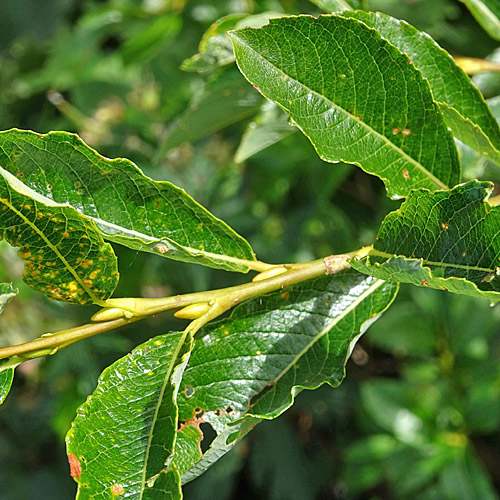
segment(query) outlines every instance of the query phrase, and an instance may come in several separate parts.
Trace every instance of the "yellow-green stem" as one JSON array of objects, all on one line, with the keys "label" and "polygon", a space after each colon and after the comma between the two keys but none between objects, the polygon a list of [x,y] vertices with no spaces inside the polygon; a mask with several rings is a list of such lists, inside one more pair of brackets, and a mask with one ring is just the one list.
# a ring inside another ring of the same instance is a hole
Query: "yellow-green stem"
[{"label": "yellow-green stem", "polygon": [[[47,350],[60,349],[85,338],[121,327],[154,314],[165,311],[175,309],[202,302],[207,302],[214,306],[206,314],[201,317],[205,322],[213,319],[234,306],[248,299],[272,292],[292,285],[327,274],[334,274],[350,267],[348,259],[356,255],[364,256],[370,248],[368,247],[348,254],[332,256],[306,263],[285,265],[286,271],[276,276],[266,279],[228,288],[162,298],[147,299],[141,298],[129,299],[109,299],[105,304],[110,307],[120,307],[121,302],[126,301],[128,311],[132,300],[134,305],[132,312],[135,314],[129,318],[122,318],[88,324],[43,336],[33,341],[22,344],[0,349],[0,359],[16,356],[37,357],[37,353],[42,356],[47,354]],[[197,325],[199,321],[195,320],[192,325]]]}]

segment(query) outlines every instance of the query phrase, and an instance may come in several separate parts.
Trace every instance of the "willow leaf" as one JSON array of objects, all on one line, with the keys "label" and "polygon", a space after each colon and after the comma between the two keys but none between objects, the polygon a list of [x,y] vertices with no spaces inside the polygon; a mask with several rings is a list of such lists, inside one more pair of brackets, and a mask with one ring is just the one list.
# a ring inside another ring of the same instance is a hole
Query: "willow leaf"
[{"label": "willow leaf", "polygon": [[100,377],[95,391],[80,408],[66,439],[69,459],[74,464],[73,475],[78,484],[78,499],[113,499],[112,492],[120,491],[128,498],[151,500],[158,498],[180,498],[180,476],[173,467],[169,467],[176,436],[177,418],[176,393],[192,345],[190,340],[184,343],[172,367],[170,365],[182,334],[174,333],[154,338],[139,346],[129,354],[104,370]]},{"label": "willow leaf", "polygon": [[172,126],[166,139],[160,149],[160,154],[164,154],[170,150],[186,142],[193,142],[207,135],[255,114],[262,104],[262,98],[249,87],[241,78],[236,69],[231,68],[223,73],[215,75],[213,79],[206,84],[202,92],[194,98],[188,108]]},{"label": "willow leaf", "polygon": [[[14,374],[14,368],[12,367],[2,368],[2,363],[0,360],[0,405],[3,403],[9,392],[12,385]],[[19,291],[13,287],[11,283],[0,283],[0,314],[2,313],[7,305]]]},{"label": "willow leaf", "polygon": [[76,135],[63,132],[54,132],[42,135],[27,131],[11,130],[0,133],[0,165],[22,180],[24,184],[43,197],[58,203],[70,205],[95,222],[105,238],[137,250],[150,252],[170,258],[236,271],[247,272],[255,257],[248,243],[224,223],[209,213],[182,190],[168,182],[157,182],[147,177],[129,160],[104,158],[80,140]]},{"label": "willow leaf", "polygon": [[297,131],[296,127],[290,126],[288,122],[288,117],[274,103],[267,101],[262,107],[262,109],[258,116],[247,126],[234,157],[236,163],[242,162],[261,151],[280,141],[286,137]]},{"label": "willow leaf", "polygon": [[[208,325],[200,332],[184,375],[178,399],[179,409],[179,427],[174,462],[181,472],[184,483],[202,473],[207,467],[230,449],[235,440],[247,432],[262,419],[274,419],[293,404],[294,398],[302,389],[315,389],[326,382],[334,387],[340,384],[345,375],[345,363],[359,337],[378,316],[390,305],[398,287],[375,279],[367,279],[352,270],[337,275],[308,281],[242,304],[233,311],[230,318]],[[213,427],[217,436],[206,453],[202,454],[200,448],[204,424]]]},{"label": "willow leaf", "polygon": [[461,0],[467,7],[479,23],[489,35],[497,40],[500,40],[500,5],[498,0]]},{"label": "willow leaf", "polygon": [[373,251],[366,258],[351,261],[354,268],[382,279],[446,290],[467,295],[482,296],[494,301],[500,301],[500,207],[491,207],[485,202],[491,191],[491,183],[472,181],[449,190],[432,193],[425,190],[414,191],[397,211],[390,213],[381,225]]},{"label": "willow leaf", "polygon": [[92,303],[100,303],[110,297],[118,282],[117,260],[109,243],[105,243],[94,222],[83,217],[71,206],[60,204],[35,192],[6,170],[0,167],[0,236],[15,247],[20,247],[18,255],[25,261],[23,279],[30,287],[43,292],[48,298],[81,304]]},{"label": "willow leaf", "polygon": [[451,56],[443,49],[427,34],[419,31],[405,22],[384,14],[359,11],[352,11],[341,14],[347,17],[353,17],[376,29],[379,33],[402,52],[408,55],[415,67],[421,70],[423,75],[429,82],[435,100],[438,104],[446,122],[456,137],[474,149],[489,157],[489,159],[500,165],[500,128],[482,95],[466,74],[456,64]]},{"label": "willow leaf", "polygon": [[232,33],[232,40],[238,65],[245,76],[266,97],[276,102],[289,113],[294,123],[308,136],[321,158],[330,162],[348,161],[383,179],[390,196],[395,198],[405,196],[414,188],[443,189],[454,185],[460,181],[460,165],[453,139],[433,98],[428,83],[405,55],[362,22],[340,16],[322,16],[318,18],[299,16],[271,20],[269,25],[259,29],[246,28]]}]

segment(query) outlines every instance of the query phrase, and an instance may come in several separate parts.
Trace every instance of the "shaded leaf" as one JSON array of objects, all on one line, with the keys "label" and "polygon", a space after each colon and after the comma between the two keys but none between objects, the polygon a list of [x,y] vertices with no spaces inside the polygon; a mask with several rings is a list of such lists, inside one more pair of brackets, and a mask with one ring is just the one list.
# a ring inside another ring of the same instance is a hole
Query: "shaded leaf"
[{"label": "shaded leaf", "polygon": [[486,32],[493,38],[500,41],[500,3],[496,0],[461,0],[467,7]]},{"label": "shaded leaf", "polygon": [[228,30],[236,29],[246,27],[260,27],[268,22],[271,17],[280,17],[284,14],[276,12],[265,12],[252,15],[242,13],[230,14],[223,17],[214,22],[203,35],[199,45],[199,53],[184,61],[181,66],[182,70],[204,73],[212,72],[217,68],[234,62],[234,54],[231,43],[227,35]]},{"label": "shaded leaf", "polygon": [[359,261],[354,259],[351,263],[354,268],[382,279],[447,290],[461,294],[487,297],[492,301],[500,301],[500,207],[491,207],[484,201],[491,191],[491,183],[472,181],[447,191],[429,192],[423,189],[412,193],[399,209],[389,214],[381,225],[372,253]]},{"label": "shaded leaf", "polygon": [[78,499],[110,498],[110,492],[120,487],[126,496],[137,499],[180,498],[179,475],[175,469],[169,467],[176,434],[177,419],[176,392],[190,351],[191,340],[184,343],[171,368],[170,364],[182,333],[172,333],[154,338],[137,347],[131,353],[104,370],[100,377],[95,391],[80,408],[66,439],[68,455],[79,462],[80,473],[74,477],[79,486]]},{"label": "shaded leaf", "polygon": [[311,0],[312,3],[316,5],[322,9],[326,12],[333,12],[345,10],[351,10],[351,5],[347,1],[343,0]]},{"label": "shaded leaf", "polygon": [[0,365],[0,404],[2,404],[7,396],[11,388],[14,376],[14,368],[10,367],[3,370]]},{"label": "shaded leaf", "polygon": [[[230,270],[247,272],[255,257],[248,243],[224,223],[209,213],[181,189],[168,182],[156,182],[147,177],[131,162],[125,159],[111,160],[103,157],[80,140],[76,135],[63,132],[54,132],[42,135],[27,131],[12,130],[0,133],[0,164],[38,194],[57,203],[68,204],[95,222],[105,238],[136,250],[149,252],[171,258]],[[59,210],[72,210],[68,207]]]},{"label": "shaded leaf", "polygon": [[460,168],[456,149],[452,138],[434,101],[428,84],[406,56],[371,29],[359,21],[338,16],[322,16],[317,19],[306,16],[272,19],[269,25],[259,29],[246,28],[232,33],[232,39],[238,64],[244,75],[257,87],[264,96],[276,102],[290,114],[292,120],[308,136],[322,159],[331,162],[343,161],[355,164],[383,180],[391,197],[405,197],[413,188],[424,187],[429,189],[444,188],[455,185],[460,180]]},{"label": "shaded leaf", "polygon": [[167,137],[160,150],[160,154],[164,154],[168,151],[186,142],[193,142],[205,136],[246,118],[256,113],[262,103],[262,99],[241,77],[235,70],[228,70],[207,83],[201,93],[193,99],[189,107],[172,126]]},{"label": "shaded leaf", "polygon": [[[0,404],[3,403],[9,392],[12,385],[14,374],[14,368],[10,366],[6,368],[2,369],[3,360],[0,360]],[[0,283],[0,314],[2,313],[7,305],[18,292],[18,290],[13,287],[11,283]]]},{"label": "shaded leaf", "polygon": [[[178,435],[174,460],[182,475],[183,482],[187,482],[200,474],[230,449],[237,439],[245,434],[263,418],[274,419],[293,404],[294,397],[304,388],[313,389],[325,383],[335,386],[340,385],[345,373],[345,364],[356,341],[368,327],[391,303],[397,291],[395,286],[373,279],[367,279],[352,270],[334,276],[317,278],[247,302],[236,308],[229,318],[206,326],[195,343],[188,367],[185,371],[178,400],[180,429]],[[203,437],[203,425],[210,425],[217,435],[212,443],[203,443],[211,446],[203,455],[199,445]]]},{"label": "shaded leaf", "polygon": [[295,132],[296,128],[288,124],[288,117],[273,103],[269,101],[262,106],[262,110],[256,118],[248,125],[236,152],[234,159],[237,163],[242,162],[255,154],[280,141]]},{"label": "shaded leaf", "polygon": [[408,55],[415,67],[422,71],[423,76],[429,81],[434,99],[438,104],[446,122],[452,129],[454,135],[474,149],[488,156],[493,161],[500,164],[500,128],[487,105],[482,95],[469,78],[456,64],[452,57],[443,49],[427,34],[419,31],[412,26],[405,22],[380,13],[357,11],[351,11],[341,14],[347,17],[353,17],[376,29],[379,33],[402,52]]},{"label": "shaded leaf", "polygon": [[20,247],[18,255],[25,261],[23,279],[30,287],[43,292],[48,298],[81,304],[92,303],[100,303],[110,297],[118,282],[117,260],[110,244],[104,241],[94,222],[82,216],[71,206],[60,204],[33,191],[12,174],[0,167],[0,236],[13,246]]}]

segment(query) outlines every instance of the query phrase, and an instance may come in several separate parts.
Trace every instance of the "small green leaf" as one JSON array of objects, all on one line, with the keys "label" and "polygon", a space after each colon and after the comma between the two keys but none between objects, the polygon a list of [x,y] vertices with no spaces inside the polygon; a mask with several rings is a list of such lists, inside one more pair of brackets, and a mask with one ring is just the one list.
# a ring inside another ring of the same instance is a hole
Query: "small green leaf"
[{"label": "small green leaf", "polygon": [[80,140],[76,135],[56,131],[43,136],[29,131],[11,130],[0,133],[0,165],[19,178],[28,187],[46,199],[73,207],[86,216],[85,221],[92,219],[105,238],[136,250],[149,252],[175,259],[236,271],[247,272],[255,257],[248,243],[224,223],[209,213],[182,190],[168,182],[156,182],[147,177],[131,162],[125,159],[110,160],[103,157]]},{"label": "small green leaf", "polygon": [[0,365],[0,404],[2,404],[7,396],[11,388],[14,376],[14,368],[10,367],[4,370]]},{"label": "small green leaf", "polygon": [[0,235],[13,246],[20,247],[18,254],[25,262],[23,278],[28,285],[52,299],[82,304],[102,302],[111,296],[118,282],[117,260],[110,244],[105,243],[94,222],[82,216],[71,206],[59,204],[34,191],[9,172],[0,167]]},{"label": "small green leaf", "polygon": [[263,105],[260,113],[247,127],[240,144],[235,154],[235,162],[239,163],[244,161],[255,154],[280,141],[286,137],[297,131],[297,128],[289,125],[287,115],[273,103],[269,101]]},{"label": "small green leaf", "polygon": [[262,103],[262,99],[241,77],[236,70],[230,69],[221,74],[215,75],[213,79],[207,83],[201,93],[193,99],[189,107],[172,126],[166,139],[160,149],[160,154],[164,154],[168,151],[186,142],[193,142],[205,136],[246,118],[256,113]]},{"label": "small green leaf", "polygon": [[468,76],[458,67],[451,56],[443,49],[427,34],[419,31],[405,22],[380,13],[372,13],[360,11],[351,11],[341,14],[347,17],[353,17],[376,29],[379,33],[402,52],[408,55],[414,66],[422,71],[423,76],[429,81],[435,101],[437,102],[446,122],[456,137],[474,149],[489,157],[489,159],[500,165],[500,128],[497,122],[478,89],[472,83]]},{"label": "small green leaf", "polygon": [[259,29],[246,28],[232,33],[232,39],[238,64],[243,73],[260,91],[266,97],[276,102],[289,113],[294,123],[308,136],[322,159],[331,162],[343,161],[355,164],[382,179],[391,197],[404,197],[414,188],[443,189],[460,182],[460,168],[456,147],[433,98],[429,85],[405,54],[382,38],[379,33],[359,21],[338,16],[322,16],[318,19],[306,16],[271,19],[269,25]]},{"label": "small green leaf", "polygon": [[[14,369],[11,365],[6,368],[2,368],[2,359],[0,362],[0,405],[3,403],[9,392],[12,385],[14,374]],[[0,315],[8,304],[19,291],[13,287],[11,283],[0,283]]]},{"label": "small green leaf", "polygon": [[80,408],[66,439],[68,454],[72,460],[78,462],[78,473],[73,475],[79,486],[78,499],[103,499],[112,498],[111,491],[123,491],[124,496],[136,499],[179,498],[179,476],[175,468],[169,467],[176,436],[177,418],[176,394],[191,347],[191,338],[185,342],[174,362],[174,366],[170,366],[182,333],[172,333],[154,338],[137,347],[131,353],[104,370],[100,377],[95,391]]},{"label": "small green leaf", "polygon": [[223,17],[214,22],[203,35],[199,45],[199,53],[182,62],[181,69],[188,71],[193,71],[201,73],[208,73],[213,72],[218,68],[234,62],[234,54],[231,43],[227,35],[228,30],[236,29],[246,27],[260,27],[269,22],[270,17],[281,17],[283,14],[276,12],[264,12],[253,15],[242,13],[230,14]]},{"label": "small green leaf", "polygon": [[322,9],[326,12],[335,12],[345,10],[349,10],[352,8],[347,1],[343,0],[311,0],[312,3],[316,5]]},{"label": "small green leaf", "polygon": [[353,259],[351,263],[355,269],[382,279],[446,290],[461,294],[486,297],[492,301],[500,301],[500,207],[491,207],[484,201],[491,192],[491,183],[472,181],[455,187],[449,191],[440,191],[433,193],[423,190],[412,192],[399,209],[389,214],[380,228],[373,251],[366,257],[360,260]]},{"label": "small green leaf", "polygon": [[[359,337],[368,327],[391,303],[397,291],[395,286],[373,279],[364,279],[362,275],[351,270],[332,276],[311,280],[247,302],[236,308],[230,318],[205,326],[196,342],[179,391],[179,429],[174,460],[182,475],[183,482],[187,482],[201,473],[231,448],[235,441],[263,419],[275,418],[293,404],[294,398],[303,388],[314,389],[325,383],[334,387],[340,384],[345,375],[345,363]],[[201,452],[200,441],[203,437],[203,423],[215,429],[217,436],[205,454]]]},{"label": "small green leaf", "polygon": [[496,0],[461,0],[467,7],[479,23],[490,36],[496,40],[500,40],[500,3]]},{"label": "small green leaf", "polygon": [[1,315],[8,304],[18,293],[18,289],[13,287],[12,283],[0,283],[0,313]]}]

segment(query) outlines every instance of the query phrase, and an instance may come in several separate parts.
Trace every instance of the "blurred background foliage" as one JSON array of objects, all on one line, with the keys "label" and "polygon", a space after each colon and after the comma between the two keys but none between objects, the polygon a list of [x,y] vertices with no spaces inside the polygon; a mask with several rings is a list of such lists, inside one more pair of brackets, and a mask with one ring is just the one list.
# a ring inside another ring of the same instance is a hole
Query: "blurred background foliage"
[{"label": "blurred background foliage", "polygon": [[[262,260],[276,263],[308,260],[370,244],[384,215],[399,204],[386,198],[381,182],[347,165],[329,165],[320,161],[306,139],[289,126],[281,111],[266,101],[238,74],[224,31],[242,24],[261,25],[272,15],[304,13],[318,14],[336,0],[199,0],[54,0],[41,4],[32,0],[3,0],[0,4],[0,129],[73,130],[104,155],[132,158],[149,176],[177,184],[248,239]],[[337,389],[326,387],[301,394],[293,408],[276,421],[260,424],[235,450],[184,489],[187,500],[266,499],[273,500],[498,499],[500,487],[500,307],[491,309],[486,301],[404,286],[395,304],[359,342],[348,365],[346,381]],[[94,388],[100,370],[149,337],[183,327],[183,323],[166,314],[68,347],[52,358],[28,362],[18,368],[13,390],[0,411],[0,500],[68,499],[74,497],[75,485],[69,476],[63,439],[77,408]],[[454,55],[500,59],[499,44],[487,36],[458,0],[353,0],[350,4],[403,18],[431,35]],[[0,280],[13,282],[22,290],[1,318],[0,346],[23,342],[48,332],[87,322],[93,309],[49,302],[21,282],[22,265],[14,250],[2,244],[0,255]],[[247,277],[161,259],[116,246],[122,278],[116,296],[161,296],[231,285],[245,281]],[[461,145],[465,177],[500,181],[499,170]],[[499,115],[500,74],[484,73],[473,77]]]}]

